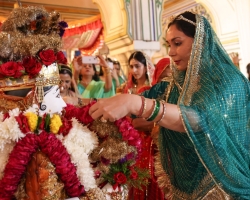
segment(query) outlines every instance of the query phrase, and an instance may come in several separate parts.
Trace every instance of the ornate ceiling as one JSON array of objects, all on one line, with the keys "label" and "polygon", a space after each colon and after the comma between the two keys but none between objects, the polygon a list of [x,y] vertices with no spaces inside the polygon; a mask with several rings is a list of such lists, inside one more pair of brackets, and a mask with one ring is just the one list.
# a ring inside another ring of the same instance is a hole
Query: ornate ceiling
[{"label": "ornate ceiling", "polygon": [[[28,0],[24,1],[20,1],[22,5],[22,6],[35,5],[43,5],[48,12],[55,10],[60,11],[62,20],[67,21],[65,22],[70,22],[95,16],[99,14],[101,14],[100,13],[97,6],[91,2],[93,1],[91,0],[72,0],[68,1],[60,0]],[[0,22],[4,21],[14,7],[14,4],[18,2],[14,0],[0,0]]]}]

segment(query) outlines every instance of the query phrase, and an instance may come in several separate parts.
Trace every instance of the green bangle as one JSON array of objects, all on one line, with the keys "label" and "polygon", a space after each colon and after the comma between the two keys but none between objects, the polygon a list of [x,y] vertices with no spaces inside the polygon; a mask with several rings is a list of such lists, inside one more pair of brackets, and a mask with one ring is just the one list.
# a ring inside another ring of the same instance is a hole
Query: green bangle
[{"label": "green bangle", "polygon": [[153,121],[159,113],[160,109],[160,101],[156,100],[155,107],[153,113],[147,120],[148,121]]}]

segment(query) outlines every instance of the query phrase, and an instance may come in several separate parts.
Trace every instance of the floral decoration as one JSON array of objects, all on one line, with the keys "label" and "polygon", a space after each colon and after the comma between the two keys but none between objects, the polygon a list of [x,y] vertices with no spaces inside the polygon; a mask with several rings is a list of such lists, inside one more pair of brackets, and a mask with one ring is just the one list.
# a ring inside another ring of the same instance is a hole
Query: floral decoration
[{"label": "floral decoration", "polygon": [[29,75],[30,78],[33,78],[38,75],[42,67],[42,65],[44,65],[48,66],[55,62],[59,63],[60,64],[67,64],[67,60],[63,53],[63,52],[60,51],[56,53],[51,49],[46,49],[48,50],[44,50],[40,51],[37,58],[33,57],[25,57],[21,62],[17,62],[9,61],[1,64],[0,67],[0,78],[6,78],[6,77],[15,79],[20,77],[24,75]]},{"label": "floral decoration", "polygon": [[0,67],[0,77],[3,78],[7,76],[8,77],[17,78],[21,77],[24,72],[24,68],[20,62],[16,62],[10,61],[9,62],[3,63]]},{"label": "floral decoration", "polygon": [[[3,122],[0,122],[0,145],[0,155],[1,153],[0,165],[3,166],[0,170],[0,198],[12,199],[22,176],[26,169],[26,166],[30,160],[33,153],[39,148],[42,152],[46,154],[55,167],[57,173],[64,184],[67,194],[72,197],[80,196],[85,192],[84,188],[90,189],[96,187],[94,174],[87,156],[98,144],[98,140],[95,133],[86,128],[74,118],[70,120],[56,114],[52,115],[46,114],[42,116],[39,116],[36,105],[21,113],[18,108],[10,111],[2,117]],[[15,143],[12,151],[11,149],[12,143]],[[65,124],[66,129],[62,129]]]},{"label": "floral decoration", "polygon": [[[76,107],[69,105],[65,108],[65,112],[62,116],[55,114],[51,115],[49,114],[39,115],[37,106],[35,105],[22,112],[17,109],[12,110],[5,114],[0,116],[2,120],[0,123],[0,153],[1,157],[0,162],[0,189],[0,197],[6,199],[11,199],[16,191],[21,178],[24,173],[33,153],[39,149],[46,154],[51,162],[55,167],[57,173],[64,184],[65,190],[70,197],[79,197],[85,192],[98,187],[102,188],[105,184],[110,183],[114,189],[129,186],[139,187],[147,182],[145,180],[148,176],[147,170],[136,168],[134,165],[141,147],[141,140],[139,134],[125,118],[119,120],[114,123],[110,123],[107,127],[111,127],[111,132],[107,133],[105,138],[99,136],[100,129],[95,123],[102,123],[92,119],[88,112],[91,105],[96,102],[93,102],[88,105],[83,107]],[[114,149],[113,154],[102,148],[118,146]],[[100,127],[104,127],[103,123]],[[122,149],[120,153],[120,146]]]}]

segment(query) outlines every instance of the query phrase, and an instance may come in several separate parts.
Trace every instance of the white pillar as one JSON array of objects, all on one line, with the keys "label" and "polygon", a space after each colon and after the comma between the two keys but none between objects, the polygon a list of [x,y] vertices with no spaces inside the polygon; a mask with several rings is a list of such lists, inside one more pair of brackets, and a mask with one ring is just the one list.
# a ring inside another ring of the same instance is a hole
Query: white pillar
[{"label": "white pillar", "polygon": [[237,15],[238,23],[239,37],[240,53],[239,57],[241,58],[240,65],[240,69],[243,74],[247,76],[246,67],[249,62],[250,64],[250,0],[235,0],[234,2]]}]

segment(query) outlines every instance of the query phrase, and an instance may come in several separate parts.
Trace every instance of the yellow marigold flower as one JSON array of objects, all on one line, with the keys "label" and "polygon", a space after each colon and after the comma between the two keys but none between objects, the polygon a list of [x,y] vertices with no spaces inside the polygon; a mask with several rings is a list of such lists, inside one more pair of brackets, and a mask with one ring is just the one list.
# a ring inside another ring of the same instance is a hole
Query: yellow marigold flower
[{"label": "yellow marigold flower", "polygon": [[51,119],[50,124],[50,131],[55,134],[57,134],[61,126],[62,126],[62,122],[60,116],[56,114],[55,113]]},{"label": "yellow marigold flower", "polygon": [[28,111],[25,115],[27,118],[30,130],[33,131],[35,131],[36,127],[37,127],[38,117],[35,113],[29,112]]}]

